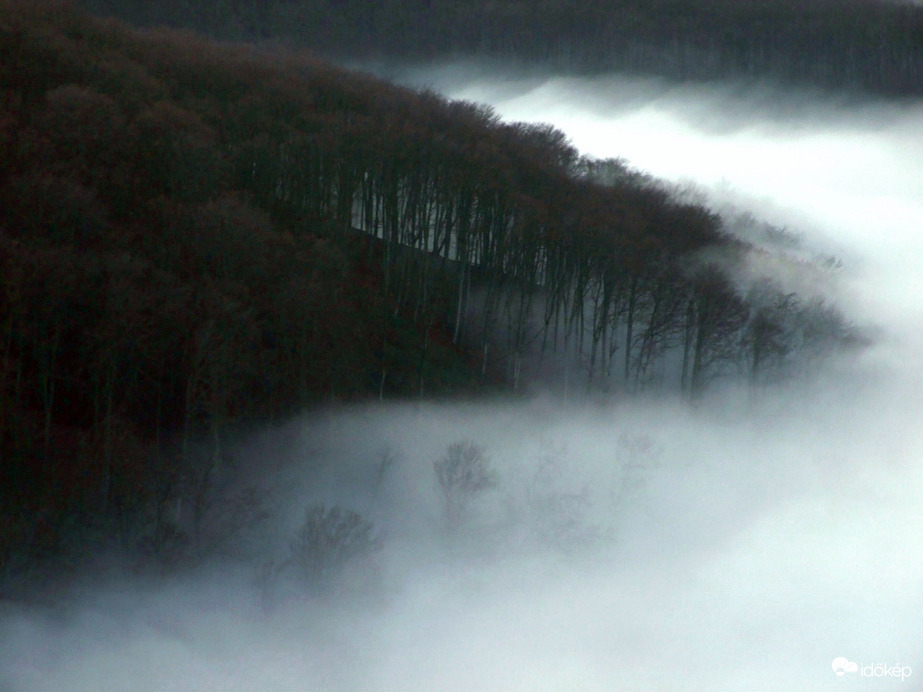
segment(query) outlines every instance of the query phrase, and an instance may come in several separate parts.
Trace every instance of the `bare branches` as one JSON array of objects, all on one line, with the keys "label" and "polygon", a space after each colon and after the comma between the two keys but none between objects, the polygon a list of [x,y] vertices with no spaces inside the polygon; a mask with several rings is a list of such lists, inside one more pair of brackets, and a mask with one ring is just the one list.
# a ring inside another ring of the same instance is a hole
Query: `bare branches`
[{"label": "bare branches", "polygon": [[292,567],[311,587],[326,588],[336,576],[348,563],[377,549],[380,544],[371,522],[355,511],[335,506],[330,509],[320,503],[306,509],[304,522],[290,543],[290,552],[286,565]]},{"label": "bare branches", "polygon": [[445,502],[445,513],[449,530],[455,530],[462,522],[469,502],[484,491],[495,485],[496,479],[482,447],[470,440],[450,444],[443,456],[434,462],[434,471]]}]

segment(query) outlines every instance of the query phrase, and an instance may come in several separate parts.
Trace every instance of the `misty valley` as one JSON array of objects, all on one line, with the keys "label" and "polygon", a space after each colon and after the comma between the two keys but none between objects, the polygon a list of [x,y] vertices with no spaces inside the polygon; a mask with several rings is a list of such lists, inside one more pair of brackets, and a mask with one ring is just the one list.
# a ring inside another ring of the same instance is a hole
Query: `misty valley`
[{"label": "misty valley", "polygon": [[[788,53],[767,28],[803,10],[769,1],[765,23],[743,5],[730,12],[739,38],[731,38],[703,1],[659,24],[629,2],[612,4],[624,44],[608,64],[601,32],[580,23],[605,7],[560,8],[562,38],[543,54],[543,29],[507,40],[497,25],[469,34],[482,13],[522,27],[517,3],[474,4],[446,43],[397,48],[397,38],[454,17],[455,3],[425,3],[416,25],[389,26],[381,12],[344,3],[336,20],[323,2],[187,18],[184,3],[125,4],[118,14],[138,24],[179,26],[257,44],[224,44],[164,28],[142,29],[63,6],[0,0],[0,644],[0,690],[639,690],[910,690],[923,675],[923,336],[923,103],[915,97],[916,49],[887,6],[873,10],[891,50],[804,70],[803,61],[879,40],[822,14],[778,36],[832,36],[830,42]],[[342,67],[296,50],[301,44],[335,55]],[[595,36],[581,58],[567,31]],[[117,11],[101,0],[81,4],[104,14]]]}]

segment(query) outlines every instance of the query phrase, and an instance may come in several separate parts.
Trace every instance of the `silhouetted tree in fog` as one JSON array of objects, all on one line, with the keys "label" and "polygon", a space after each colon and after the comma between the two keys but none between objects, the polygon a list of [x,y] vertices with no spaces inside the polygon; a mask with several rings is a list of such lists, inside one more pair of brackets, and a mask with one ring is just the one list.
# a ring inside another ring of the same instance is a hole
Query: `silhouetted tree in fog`
[{"label": "silhouetted tree in fog", "polygon": [[433,465],[439,487],[443,497],[446,521],[450,531],[460,527],[464,519],[469,503],[495,484],[496,480],[483,448],[472,441],[451,443],[443,454]]}]

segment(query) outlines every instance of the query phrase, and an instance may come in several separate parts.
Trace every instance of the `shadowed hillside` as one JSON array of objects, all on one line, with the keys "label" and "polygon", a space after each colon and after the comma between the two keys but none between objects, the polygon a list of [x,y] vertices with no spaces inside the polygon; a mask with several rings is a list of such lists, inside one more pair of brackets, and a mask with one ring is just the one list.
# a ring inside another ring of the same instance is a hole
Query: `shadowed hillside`
[{"label": "shadowed hillside", "polygon": [[580,364],[579,377],[588,390],[602,380],[632,390],[653,379],[696,396],[717,376],[742,370],[756,382],[795,359],[800,349],[848,336],[836,312],[770,286],[740,287],[724,270],[749,248],[725,235],[720,217],[703,207],[678,201],[666,190],[617,162],[584,158],[550,126],[503,123],[486,107],[405,89],[298,54],[268,55],[251,47],[214,44],[184,33],[134,30],[112,20],[95,20],[67,6],[6,1],[0,3],[0,449],[2,456],[0,568],[93,544],[129,547],[167,535],[166,504],[183,497],[199,512],[234,430],[330,400],[445,395],[522,386],[525,358],[561,358]]}]

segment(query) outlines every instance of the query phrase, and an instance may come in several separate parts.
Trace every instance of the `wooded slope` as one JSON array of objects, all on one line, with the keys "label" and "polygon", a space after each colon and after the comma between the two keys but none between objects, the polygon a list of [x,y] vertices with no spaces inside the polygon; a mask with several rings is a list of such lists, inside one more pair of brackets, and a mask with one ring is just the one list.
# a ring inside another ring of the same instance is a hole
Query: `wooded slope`
[{"label": "wooded slope", "polygon": [[[4,0],[0,4],[0,503],[0,568],[16,555],[58,551],[66,537],[88,531],[130,542],[165,528],[164,503],[179,494],[197,503],[213,469],[222,463],[228,431],[242,424],[270,420],[326,400],[473,392],[491,382],[520,387],[525,358],[562,358],[583,386],[635,388],[652,381],[698,393],[718,374],[740,370],[756,382],[817,343],[843,337],[843,325],[832,311],[767,285],[751,290],[731,282],[722,268],[747,247],[726,237],[719,217],[701,206],[677,202],[668,192],[616,162],[581,158],[561,133],[548,126],[504,123],[486,107],[404,89],[306,57],[216,44],[181,33],[138,31],[111,20],[95,20],[65,6]],[[192,466],[192,443],[206,438],[209,463]]]}]

